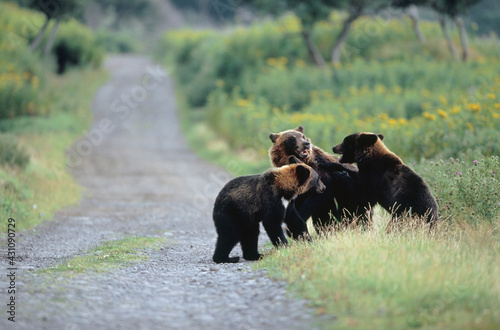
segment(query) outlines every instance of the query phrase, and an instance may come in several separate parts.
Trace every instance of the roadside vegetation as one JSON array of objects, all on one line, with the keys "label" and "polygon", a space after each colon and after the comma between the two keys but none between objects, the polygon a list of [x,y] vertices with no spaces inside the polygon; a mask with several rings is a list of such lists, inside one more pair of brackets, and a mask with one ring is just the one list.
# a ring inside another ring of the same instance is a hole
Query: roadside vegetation
[{"label": "roadside vegetation", "polygon": [[[391,19],[363,16],[355,21],[344,45],[341,61],[321,67],[311,59],[301,34],[301,20],[293,15],[287,15],[274,21],[264,21],[244,28],[238,27],[221,33],[211,30],[182,30],[165,33],[156,54],[176,77],[183,125],[190,144],[203,157],[225,167],[234,175],[258,173],[270,167],[267,152],[271,145],[269,134],[302,125],[314,144],[328,151],[348,134],[359,131],[384,133],[387,146],[424,177],[439,202],[441,225],[433,235],[423,229],[408,228],[388,235],[384,229],[389,215],[378,209],[374,228],[366,231],[352,228],[316,236],[312,243],[299,242],[286,249],[272,250],[257,267],[266,268],[272,277],[288,280],[293,291],[309,299],[319,314],[327,313],[337,318],[330,327],[389,328],[494,328],[500,326],[500,312],[492,306],[500,305],[500,282],[498,278],[500,259],[500,182],[498,178],[500,147],[500,43],[496,37],[483,38],[475,35],[474,25],[468,35],[469,49],[468,62],[455,61],[448,49],[438,21],[420,21],[420,28],[426,42],[418,41],[407,17],[396,16]],[[347,13],[334,12],[326,19],[316,22],[311,30],[312,40],[325,59],[333,45],[332,37],[339,34]],[[459,38],[456,30],[451,40],[458,45]]]},{"label": "roadside vegetation", "polygon": [[108,78],[106,74],[98,69],[103,57],[103,51],[94,46],[93,36],[90,30],[73,20],[61,23],[58,36],[55,40],[55,47],[67,47],[82,60],[67,67],[68,71],[63,75],[56,75],[57,67],[53,56],[43,57],[40,53],[29,50],[29,43],[35,36],[35,24],[44,20],[42,14],[26,9],[20,9],[15,4],[0,2],[0,9],[0,105],[0,198],[1,228],[6,228],[6,220],[11,217],[16,219],[16,230],[30,228],[51,217],[54,212],[68,205],[78,202],[82,190],[74,182],[66,166],[65,150],[90,126],[92,119],[90,110],[93,97],[99,86]]}]

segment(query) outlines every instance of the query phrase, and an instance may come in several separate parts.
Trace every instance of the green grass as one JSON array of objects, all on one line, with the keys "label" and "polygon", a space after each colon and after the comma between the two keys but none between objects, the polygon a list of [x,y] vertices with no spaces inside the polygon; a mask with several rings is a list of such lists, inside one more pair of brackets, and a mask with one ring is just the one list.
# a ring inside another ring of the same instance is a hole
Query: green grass
[{"label": "green grass", "polygon": [[0,226],[1,231],[5,233],[6,221],[9,217],[16,219],[16,230],[22,230],[33,227],[45,220],[51,218],[54,212],[64,207],[78,202],[81,194],[81,189],[73,180],[71,174],[66,171],[66,149],[83,134],[92,122],[91,105],[95,93],[107,78],[107,74],[101,70],[85,70],[81,71],[73,71],[63,76],[50,76],[49,82],[53,91],[50,96],[52,107],[49,115],[36,117],[22,117],[0,121],[0,138],[5,135],[13,136],[19,141],[19,145],[26,150],[30,157],[30,161],[25,170],[15,166],[0,165]]},{"label": "green grass", "polygon": [[[182,130],[190,148],[194,150],[201,158],[213,163],[226,169],[233,176],[262,173],[271,166],[269,160],[253,149],[249,148],[243,148],[239,150],[232,149],[228,143],[217,135],[208,125],[201,121],[190,121],[183,119]],[[180,117],[187,117],[186,111]]]},{"label": "green grass", "polygon": [[156,250],[160,249],[164,242],[165,238],[134,236],[112,241],[107,241],[93,249],[85,252],[83,256],[77,256],[58,265],[38,271],[41,273],[55,273],[69,276],[73,274],[87,272],[106,272],[135,263],[149,260],[146,250]]},{"label": "green grass", "polygon": [[460,329],[491,329],[500,327],[500,281],[498,277],[500,270],[500,245],[498,228],[487,226],[476,229],[466,226],[458,230],[447,230],[445,225],[433,236],[424,229],[410,230],[386,235],[384,223],[388,220],[379,217],[378,225],[370,231],[348,230],[329,234],[310,243],[295,243],[290,248],[274,250],[258,264],[258,268],[266,268],[270,276],[288,281],[292,292],[310,300],[317,313],[335,315],[338,320],[324,327],[329,328],[391,329],[413,328]]}]

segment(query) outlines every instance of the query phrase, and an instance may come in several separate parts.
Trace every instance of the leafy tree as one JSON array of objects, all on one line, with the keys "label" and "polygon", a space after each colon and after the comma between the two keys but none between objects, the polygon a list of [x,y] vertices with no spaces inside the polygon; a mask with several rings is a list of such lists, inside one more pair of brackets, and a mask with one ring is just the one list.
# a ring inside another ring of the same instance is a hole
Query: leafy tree
[{"label": "leafy tree", "polygon": [[482,0],[429,0],[429,4],[440,16],[440,23],[449,49],[455,59],[458,58],[455,48],[447,30],[446,23],[446,17],[449,17],[457,26],[459,30],[462,48],[462,60],[466,61],[468,57],[469,53],[467,42],[467,36],[463,20],[461,16],[473,5]]},{"label": "leafy tree", "polygon": [[395,8],[399,8],[404,10],[407,16],[411,19],[412,23],[412,27],[420,43],[425,43],[425,38],[423,34],[420,29],[419,20],[419,15],[417,6],[423,5],[427,4],[428,0],[392,0],[391,5]]},{"label": "leafy tree", "polygon": [[332,63],[340,63],[342,48],[350,32],[352,25],[356,19],[369,12],[376,12],[388,5],[387,0],[351,0],[349,1],[334,1],[332,7],[336,9],[346,9],[348,12],[348,17],[344,21],[340,32],[336,39],[331,52],[331,59]]},{"label": "leafy tree", "polygon": [[16,1],[19,5],[31,8],[41,12],[45,15],[46,19],[40,30],[30,44],[30,49],[34,51],[39,48],[51,20],[55,20],[55,24],[53,26],[47,42],[43,51],[44,55],[49,53],[51,49],[58,31],[61,21],[70,17],[81,17],[84,8],[87,3],[87,0],[19,0]]},{"label": "leafy tree", "polygon": [[310,55],[315,64],[323,68],[326,67],[326,63],[322,55],[317,48],[312,39],[312,32],[315,22],[326,19],[334,6],[334,4],[347,2],[347,0],[313,0],[309,1],[291,0],[279,0],[275,1],[257,0],[247,0],[243,3],[254,5],[262,12],[274,15],[278,15],[287,11],[291,11],[301,20],[302,29],[301,34],[304,40]]}]

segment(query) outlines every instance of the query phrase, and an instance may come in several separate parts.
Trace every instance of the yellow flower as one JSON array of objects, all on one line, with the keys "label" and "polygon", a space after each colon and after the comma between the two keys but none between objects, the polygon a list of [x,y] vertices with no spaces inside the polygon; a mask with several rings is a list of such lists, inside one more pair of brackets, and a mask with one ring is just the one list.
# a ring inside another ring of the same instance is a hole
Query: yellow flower
[{"label": "yellow flower", "polygon": [[498,113],[494,113],[492,114],[493,118],[498,119],[500,116]]},{"label": "yellow flower", "polygon": [[480,112],[481,110],[481,105],[478,103],[469,103],[468,106],[471,111],[476,112]]},{"label": "yellow flower", "polygon": [[243,99],[238,99],[237,101],[237,105],[241,107],[245,107],[249,106],[250,102],[249,100]]},{"label": "yellow flower", "polygon": [[386,114],[384,113],[379,115],[380,119],[384,121],[389,119],[389,116]]},{"label": "yellow flower", "polygon": [[460,107],[456,106],[453,106],[450,112],[452,114],[456,114],[460,112]]},{"label": "yellow flower", "polygon": [[394,93],[399,95],[400,94],[402,93],[402,89],[401,87],[396,85],[397,86],[393,86],[392,89]]},{"label": "yellow flower", "polygon": [[488,95],[490,99],[495,99],[496,95],[495,97],[495,94],[491,93]]},{"label": "yellow flower", "polygon": [[423,117],[432,121],[436,119],[436,116],[433,114],[427,113],[429,112],[424,112],[423,115]]},{"label": "yellow flower", "polygon": [[282,56],[283,57],[279,57],[278,60],[279,64],[284,65],[286,65],[288,63],[288,59],[287,58]]},{"label": "yellow flower", "polygon": [[399,124],[404,125],[408,125],[408,121],[404,118],[399,118],[398,120]]},{"label": "yellow flower", "polygon": [[447,99],[443,96],[441,95],[439,98],[440,102],[444,105],[447,105]]},{"label": "yellow flower", "polygon": [[440,117],[444,119],[448,118],[448,114],[443,110],[442,109],[438,109],[437,112]]},{"label": "yellow flower", "polygon": [[388,122],[391,127],[392,127],[397,124],[397,120],[392,118],[388,120]]},{"label": "yellow flower", "polygon": [[495,103],[494,106],[496,109],[500,109],[500,103]]},{"label": "yellow flower", "polygon": [[381,94],[386,92],[386,87],[383,85],[377,85],[376,88],[376,92]]},{"label": "yellow flower", "polygon": [[468,122],[467,121],[466,125],[470,130],[474,130],[474,128],[472,124]]},{"label": "yellow flower", "polygon": [[428,97],[432,94],[427,90],[422,90],[421,95],[424,97]]},{"label": "yellow flower", "polygon": [[278,61],[276,59],[271,57],[272,58],[268,58],[266,61],[267,64],[271,66],[277,65],[278,63]]},{"label": "yellow flower", "polygon": [[304,61],[299,59],[300,60],[296,60],[295,63],[295,65],[300,68],[306,67],[304,66],[306,65]]}]

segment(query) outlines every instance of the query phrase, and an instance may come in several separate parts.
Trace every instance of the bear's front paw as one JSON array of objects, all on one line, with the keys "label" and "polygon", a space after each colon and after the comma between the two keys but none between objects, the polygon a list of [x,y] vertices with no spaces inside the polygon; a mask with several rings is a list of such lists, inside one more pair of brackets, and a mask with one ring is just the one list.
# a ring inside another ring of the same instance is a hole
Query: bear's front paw
[{"label": "bear's front paw", "polygon": [[235,257],[219,258],[214,257],[213,260],[216,263],[238,263],[240,258],[239,257]]}]

